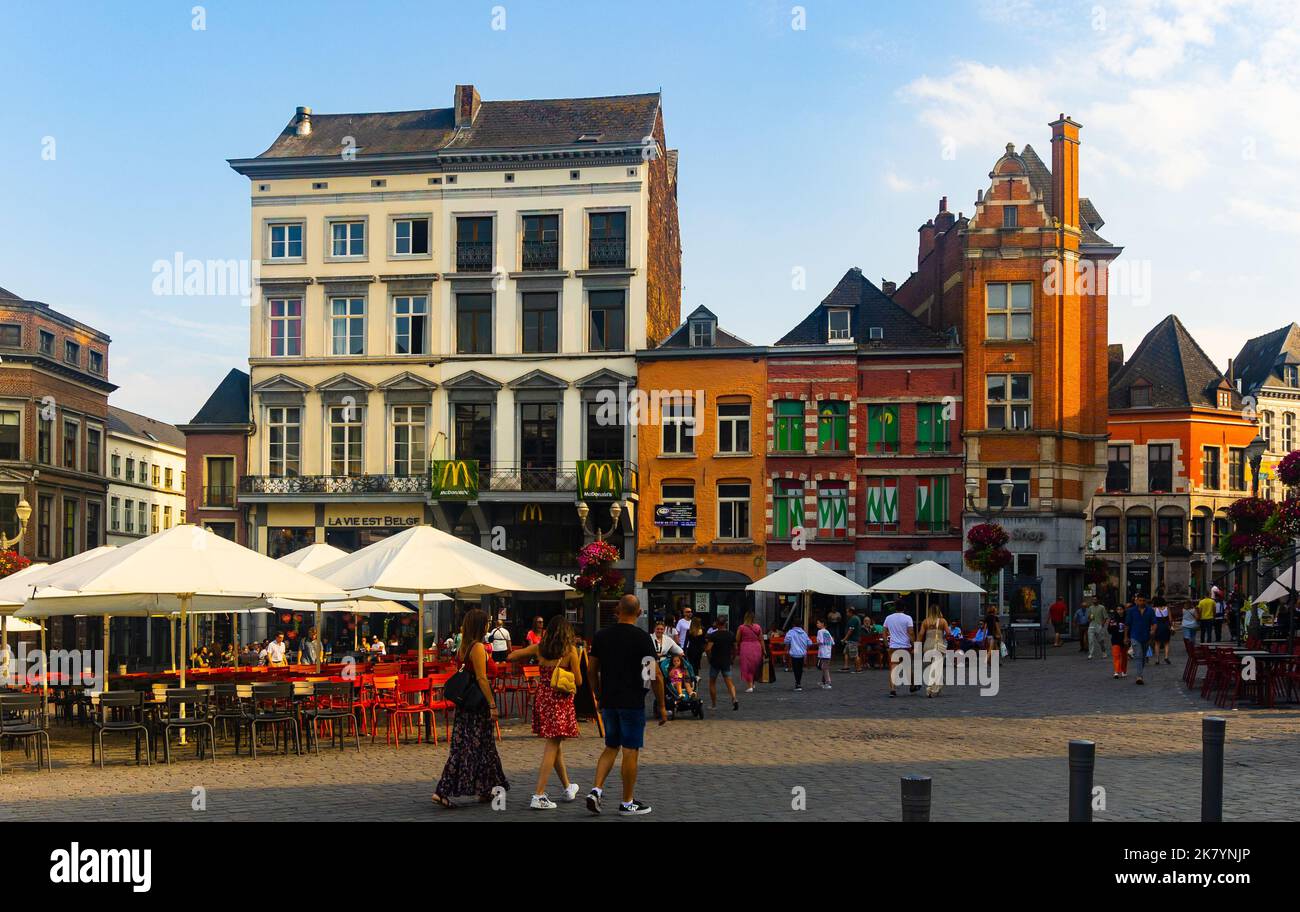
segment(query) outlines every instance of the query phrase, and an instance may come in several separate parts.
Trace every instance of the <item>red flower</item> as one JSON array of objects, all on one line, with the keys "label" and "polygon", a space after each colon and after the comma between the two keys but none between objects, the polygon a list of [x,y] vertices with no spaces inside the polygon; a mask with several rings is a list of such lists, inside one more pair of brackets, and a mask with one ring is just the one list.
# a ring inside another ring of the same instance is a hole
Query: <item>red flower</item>
[{"label": "red flower", "polygon": [[1287,454],[1278,464],[1276,472],[1279,479],[1283,484],[1289,487],[1300,486],[1300,450],[1295,450]]}]

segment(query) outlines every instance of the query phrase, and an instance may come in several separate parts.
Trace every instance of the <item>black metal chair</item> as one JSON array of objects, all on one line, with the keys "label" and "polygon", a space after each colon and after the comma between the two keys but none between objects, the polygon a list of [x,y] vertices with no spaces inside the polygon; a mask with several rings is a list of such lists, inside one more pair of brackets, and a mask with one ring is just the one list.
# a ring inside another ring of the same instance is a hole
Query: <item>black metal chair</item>
[{"label": "black metal chair", "polygon": [[206,748],[211,747],[213,761],[216,761],[215,738],[215,728],[209,713],[209,697],[208,692],[193,688],[176,688],[167,690],[165,694],[165,704],[159,708],[159,713],[155,726],[155,752],[159,738],[163,744],[165,761],[171,765],[170,737],[172,730],[179,730],[187,734],[196,730],[200,736],[194,741],[199,760],[206,759]]},{"label": "black metal chair", "polygon": [[151,765],[149,730],[143,718],[144,694],[137,691],[100,693],[92,717],[91,746],[92,764],[96,757],[96,742],[99,748],[99,765],[103,770],[105,750],[103,738],[106,733],[122,733],[131,732],[135,733],[136,763],[140,762],[140,738],[144,739],[146,765]]},{"label": "black metal chair", "polygon": [[[41,758],[41,741],[43,737],[47,771],[52,771],[47,725],[42,696],[36,693],[0,693],[0,746],[7,739],[23,739],[25,756],[30,757],[31,740],[35,739],[37,752],[36,759],[39,769]],[[3,768],[2,754],[0,750],[0,772]]]},{"label": "black metal chair", "polygon": [[230,728],[233,724],[235,732],[235,739],[238,744],[239,728],[249,725],[251,714],[250,706],[252,685],[229,683],[220,683],[213,686],[211,710],[210,718],[224,737],[228,737]]},{"label": "black metal chair", "polygon": [[308,741],[319,756],[319,726],[324,723],[331,724],[331,745],[336,739],[340,750],[344,749],[345,723],[350,724],[356,748],[360,752],[359,730],[354,712],[353,688],[350,682],[321,682],[314,685],[314,704],[302,712],[307,728]]},{"label": "black metal chair", "polygon": [[[250,749],[252,757],[256,759],[257,731],[258,726],[271,726],[278,742],[281,727],[291,727],[298,756],[302,756],[301,735],[293,697],[293,686],[287,682],[272,683],[254,684],[252,688],[250,727]],[[284,741],[284,752],[288,751],[288,739],[286,731]],[[238,750],[238,735],[235,749]]]}]

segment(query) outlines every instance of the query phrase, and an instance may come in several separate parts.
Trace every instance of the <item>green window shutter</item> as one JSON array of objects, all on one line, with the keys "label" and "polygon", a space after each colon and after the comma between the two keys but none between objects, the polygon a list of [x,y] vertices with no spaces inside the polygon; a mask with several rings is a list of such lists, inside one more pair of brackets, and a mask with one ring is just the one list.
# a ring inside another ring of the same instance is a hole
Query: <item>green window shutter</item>
[{"label": "green window shutter", "polygon": [[946,527],[949,519],[948,507],[949,501],[949,483],[950,479],[946,476],[941,476],[933,479],[932,491],[933,513],[934,522]]},{"label": "green window shutter", "polygon": [[882,487],[882,508],[886,523],[898,523],[898,490],[896,486],[891,487]]},{"label": "green window shutter", "polygon": [[882,413],[884,441],[889,449],[897,450],[899,442],[899,411],[897,405],[885,406]]},{"label": "green window shutter", "polygon": [[882,438],[881,415],[881,406],[875,405],[868,407],[868,452],[878,452]]},{"label": "green window shutter", "polygon": [[933,450],[934,432],[933,420],[935,416],[933,405],[919,404],[917,408],[917,452],[929,452]]},{"label": "green window shutter", "polygon": [[779,452],[795,452],[804,450],[804,437],[803,428],[804,406],[800,400],[781,400],[776,403],[776,447]]},{"label": "green window shutter", "polygon": [[916,520],[918,528],[928,528],[931,522],[933,505],[932,493],[928,479],[918,479],[916,490]]}]

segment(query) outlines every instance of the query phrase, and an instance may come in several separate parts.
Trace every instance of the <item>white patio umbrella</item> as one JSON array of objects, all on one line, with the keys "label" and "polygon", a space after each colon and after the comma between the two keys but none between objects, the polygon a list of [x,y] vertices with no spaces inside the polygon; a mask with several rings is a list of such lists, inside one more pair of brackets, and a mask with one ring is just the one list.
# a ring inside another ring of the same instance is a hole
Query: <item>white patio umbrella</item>
[{"label": "white patio umbrella", "polygon": [[874,593],[903,593],[922,592],[928,595],[932,593],[955,594],[985,594],[983,588],[934,561],[926,560],[908,566],[870,587],[868,591]]},{"label": "white patio umbrella", "polygon": [[345,593],[336,586],[278,562],[199,527],[187,523],[150,536],[106,554],[43,578],[18,616],[32,618],[67,614],[148,616],[178,613],[181,621],[181,687],[186,685],[186,623],[189,613],[224,613],[264,609],[266,599],[275,596],[304,599],[344,599]]},{"label": "white patio umbrella", "polygon": [[373,589],[415,595],[418,599],[418,673],[422,678],[424,667],[423,619],[425,598],[431,594],[482,595],[503,592],[536,592],[569,591],[571,587],[500,555],[429,526],[416,526],[370,545],[316,571],[321,578],[354,594]]},{"label": "white patio umbrella", "polygon": [[782,594],[799,593],[804,604],[804,626],[808,625],[810,605],[809,596],[814,593],[842,596],[858,596],[867,594],[867,590],[853,581],[811,558],[802,558],[746,586],[746,591],[765,592]]},{"label": "white patio umbrella", "polygon": [[1263,602],[1270,602],[1275,600],[1289,597],[1293,590],[1300,589],[1300,585],[1297,584],[1297,576],[1300,569],[1300,563],[1279,574],[1275,579],[1260,595],[1256,601]]}]

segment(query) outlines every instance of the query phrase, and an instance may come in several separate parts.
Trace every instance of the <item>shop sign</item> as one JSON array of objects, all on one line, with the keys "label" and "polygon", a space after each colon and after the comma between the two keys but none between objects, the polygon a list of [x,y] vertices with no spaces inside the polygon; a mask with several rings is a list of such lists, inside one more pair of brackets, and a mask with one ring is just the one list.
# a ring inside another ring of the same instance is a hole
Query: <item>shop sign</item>
[{"label": "shop sign", "polygon": [[671,504],[657,504],[654,509],[654,525],[667,528],[694,528],[696,524],[696,505],[692,503],[673,503]]},{"label": "shop sign", "polygon": [[615,460],[585,460],[576,462],[577,472],[577,499],[582,500],[605,500],[610,501],[620,499],[624,488],[623,467],[622,462]]},{"label": "shop sign", "polygon": [[479,492],[478,460],[460,459],[458,460],[436,460],[431,462],[431,488],[433,499],[453,501],[477,501]]}]

